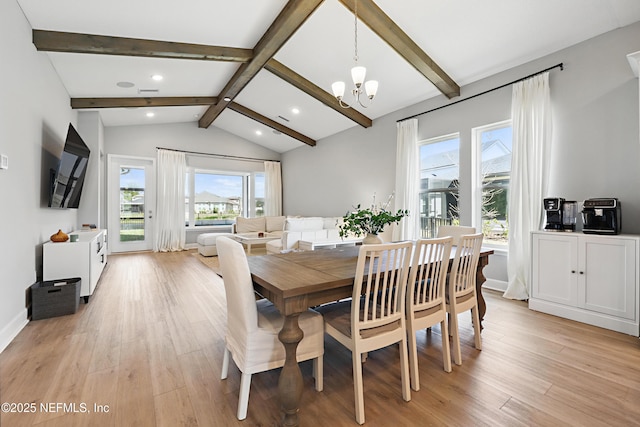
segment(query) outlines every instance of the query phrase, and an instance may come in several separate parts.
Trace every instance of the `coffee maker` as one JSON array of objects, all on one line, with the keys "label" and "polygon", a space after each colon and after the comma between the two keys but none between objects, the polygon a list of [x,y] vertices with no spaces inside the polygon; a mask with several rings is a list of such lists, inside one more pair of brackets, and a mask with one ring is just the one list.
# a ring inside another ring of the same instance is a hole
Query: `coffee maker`
[{"label": "coffee maker", "polygon": [[573,201],[568,201],[563,198],[544,198],[544,207],[546,214],[546,221],[545,230],[550,231],[575,231],[577,212],[577,202]]},{"label": "coffee maker", "polygon": [[593,234],[619,234],[621,231],[621,202],[616,198],[596,198],[594,199],[586,199],[583,203],[582,217],[583,223],[583,232]]}]

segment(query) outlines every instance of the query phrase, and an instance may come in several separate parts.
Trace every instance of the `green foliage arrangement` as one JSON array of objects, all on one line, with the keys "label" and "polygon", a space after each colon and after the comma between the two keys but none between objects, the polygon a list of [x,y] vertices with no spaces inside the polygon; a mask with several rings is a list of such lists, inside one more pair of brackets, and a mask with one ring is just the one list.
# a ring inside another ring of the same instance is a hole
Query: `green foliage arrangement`
[{"label": "green foliage arrangement", "polygon": [[409,215],[409,211],[400,209],[395,213],[387,209],[393,196],[392,194],[385,205],[375,206],[375,194],[374,196],[374,202],[370,208],[363,209],[359,204],[355,209],[355,211],[349,212],[343,216],[343,223],[339,225],[339,233],[342,238],[353,235],[360,237],[367,234],[378,234],[383,231],[386,226],[393,223],[398,223],[404,217]]}]

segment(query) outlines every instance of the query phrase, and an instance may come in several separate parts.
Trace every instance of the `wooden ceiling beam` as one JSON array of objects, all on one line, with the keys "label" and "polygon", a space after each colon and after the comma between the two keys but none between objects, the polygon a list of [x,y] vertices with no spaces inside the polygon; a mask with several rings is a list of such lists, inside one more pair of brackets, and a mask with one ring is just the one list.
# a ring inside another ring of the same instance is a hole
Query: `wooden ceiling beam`
[{"label": "wooden ceiling beam", "polygon": [[[71,98],[71,109],[119,108],[152,107],[185,106],[206,106],[215,105],[218,101],[217,97],[124,97],[120,98]],[[315,146],[317,141],[302,134],[241,105],[234,102],[229,103],[228,108],[268,127],[289,136],[310,146]]]},{"label": "wooden ceiling beam", "polygon": [[216,104],[218,100],[217,97],[114,97],[112,98],[71,98],[71,105],[72,109],[116,108],[153,107],[182,106],[208,106]]},{"label": "wooden ceiling beam", "polygon": [[208,127],[240,92],[259,72],[265,65],[321,4],[324,0],[289,0],[281,12],[253,49],[254,54],[250,61],[242,64],[218,96],[219,102],[207,110],[199,122],[200,127]]},{"label": "wooden ceiling beam", "polygon": [[239,62],[249,62],[253,56],[253,50],[249,49],[161,41],[75,33],[39,30],[35,29],[32,32],[33,42],[38,51],[44,51],[93,54],[144,57],[201,60]]},{"label": "wooden ceiling beam", "polygon": [[[358,0],[358,18],[373,31],[418,71],[422,74],[446,96],[452,98],[460,95],[460,86],[449,76],[388,16],[377,6],[373,0]],[[355,12],[355,0],[338,0],[353,13]]]},{"label": "wooden ceiling beam", "polygon": [[347,118],[357,123],[363,127],[367,128],[372,126],[372,120],[353,108],[342,108],[335,97],[279,62],[274,59],[270,59],[267,63],[264,68],[285,81],[341,114]]},{"label": "wooden ceiling beam", "polygon": [[230,109],[262,124],[270,128],[287,135],[312,147],[316,145],[316,141],[271,119],[234,102],[230,102],[226,105]]}]

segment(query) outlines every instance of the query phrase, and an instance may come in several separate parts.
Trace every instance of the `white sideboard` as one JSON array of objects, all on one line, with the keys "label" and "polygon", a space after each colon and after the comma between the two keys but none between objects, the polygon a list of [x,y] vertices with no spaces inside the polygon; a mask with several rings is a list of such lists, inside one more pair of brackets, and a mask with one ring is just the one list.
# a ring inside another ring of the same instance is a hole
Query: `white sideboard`
[{"label": "white sideboard", "polygon": [[639,306],[640,236],[630,235],[621,235],[611,236],[575,233],[534,232],[532,236],[532,249],[531,296],[529,300],[529,308],[539,311],[613,330],[636,336],[640,335]]},{"label": "white sideboard", "polygon": [[74,242],[48,242],[43,245],[43,280],[56,280],[77,277],[81,277],[81,288],[80,295],[87,302],[95,289],[101,274],[107,262],[106,239],[106,230],[96,230],[84,231],[80,230],[69,234],[78,234],[78,240]]}]

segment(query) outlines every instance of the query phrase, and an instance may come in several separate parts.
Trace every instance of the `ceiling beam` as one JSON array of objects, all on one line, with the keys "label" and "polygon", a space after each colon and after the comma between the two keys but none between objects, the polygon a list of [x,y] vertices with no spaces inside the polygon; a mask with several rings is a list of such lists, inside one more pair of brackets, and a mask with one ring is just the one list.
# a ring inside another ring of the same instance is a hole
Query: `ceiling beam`
[{"label": "ceiling beam", "polygon": [[72,109],[116,108],[153,107],[182,106],[209,106],[217,103],[217,97],[116,97],[112,98],[71,98],[71,105]]},{"label": "ceiling beam", "polygon": [[285,81],[341,114],[351,120],[366,128],[372,127],[372,120],[353,108],[342,108],[335,97],[279,62],[274,59],[270,59],[267,63],[264,68]]},{"label": "ceiling beam", "polygon": [[249,62],[253,56],[253,51],[249,49],[161,41],[96,35],[64,32],[49,31],[33,29],[32,33],[33,41],[38,51],[43,51],[94,54],[162,58],[240,62]]},{"label": "ceiling beam", "polygon": [[[460,87],[396,24],[371,0],[358,0],[358,18],[373,31],[418,71],[422,74],[442,92],[449,99],[460,95]],[[355,0],[338,0],[353,13],[355,12]]]},{"label": "ceiling beam", "polygon": [[250,61],[242,64],[218,96],[219,102],[207,110],[199,122],[200,127],[208,127],[240,92],[259,72],[264,66],[311,15],[324,0],[289,0],[279,15],[253,49],[254,54]]},{"label": "ceiling beam", "polygon": [[230,109],[275,130],[287,135],[312,147],[316,145],[316,141],[315,140],[304,135],[260,114],[234,102],[229,102],[227,106]]},{"label": "ceiling beam", "polygon": [[[71,109],[119,108],[150,107],[185,106],[206,106],[215,105],[218,101],[217,97],[132,97],[123,97],[119,98],[71,98]],[[266,126],[282,133],[311,146],[315,146],[317,141],[268,118],[248,108],[234,102],[228,104],[228,108],[241,114]]]}]

